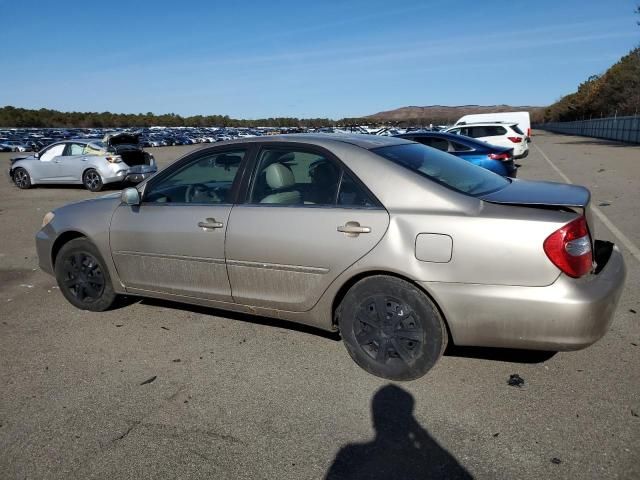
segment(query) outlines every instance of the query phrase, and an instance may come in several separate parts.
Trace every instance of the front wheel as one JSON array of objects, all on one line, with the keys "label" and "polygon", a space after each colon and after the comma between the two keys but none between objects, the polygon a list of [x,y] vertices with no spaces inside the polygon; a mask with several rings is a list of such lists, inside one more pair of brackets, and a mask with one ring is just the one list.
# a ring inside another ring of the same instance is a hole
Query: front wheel
[{"label": "front wheel", "polygon": [[30,176],[28,172],[23,168],[18,168],[13,171],[13,178],[14,182],[18,188],[23,189],[29,189],[32,185]]},{"label": "front wheel", "polygon": [[101,190],[103,186],[103,183],[100,174],[94,169],[89,169],[84,173],[83,178],[84,187],[93,192],[97,192]]},{"label": "front wheel", "polygon": [[55,262],[55,273],[58,285],[65,298],[73,305],[79,309],[93,311],[105,311],[113,305],[117,296],[113,289],[109,273],[97,248],[86,238],[79,238],[70,241],[61,247]]},{"label": "front wheel", "polygon": [[359,281],[348,291],[337,310],[339,327],[345,345],[352,359],[367,372],[380,377],[392,380],[413,380],[425,375],[441,357],[447,345],[447,332],[442,318],[436,306],[423,292],[409,282],[391,276],[372,276]]}]

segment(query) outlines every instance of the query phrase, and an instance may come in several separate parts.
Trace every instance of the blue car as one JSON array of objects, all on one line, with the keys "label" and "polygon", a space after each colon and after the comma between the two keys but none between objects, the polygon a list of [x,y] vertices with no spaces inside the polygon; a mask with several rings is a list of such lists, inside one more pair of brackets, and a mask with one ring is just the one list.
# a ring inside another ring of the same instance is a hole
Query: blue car
[{"label": "blue car", "polygon": [[396,135],[396,136],[421,143],[430,147],[449,153],[469,162],[492,171],[502,176],[507,177],[515,178],[517,173],[517,168],[514,162],[513,155],[513,149],[492,145],[469,137],[441,132],[433,132],[413,132]]}]

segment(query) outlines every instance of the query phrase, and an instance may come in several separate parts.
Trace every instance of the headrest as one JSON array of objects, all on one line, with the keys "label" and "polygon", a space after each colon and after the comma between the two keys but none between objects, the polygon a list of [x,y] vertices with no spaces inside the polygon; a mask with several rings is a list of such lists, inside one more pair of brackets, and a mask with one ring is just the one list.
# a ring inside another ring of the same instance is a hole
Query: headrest
[{"label": "headrest", "polygon": [[272,189],[280,189],[290,187],[295,184],[295,179],[291,169],[287,166],[280,163],[275,163],[266,168],[266,179],[268,186]]}]

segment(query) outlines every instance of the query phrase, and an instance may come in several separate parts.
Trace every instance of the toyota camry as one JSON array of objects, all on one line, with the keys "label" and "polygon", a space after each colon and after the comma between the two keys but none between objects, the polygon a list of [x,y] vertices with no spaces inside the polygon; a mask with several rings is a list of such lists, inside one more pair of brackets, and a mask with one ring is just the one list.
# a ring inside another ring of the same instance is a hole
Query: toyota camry
[{"label": "toyota camry", "polygon": [[351,357],[366,371],[385,378],[403,380],[419,378],[435,365],[448,344],[550,350],[580,350],[606,334],[623,287],[626,272],[622,256],[616,245],[595,239],[588,189],[580,186],[506,178],[436,149],[401,138],[360,135],[300,134],[239,139],[197,149],[136,187],[62,207],[46,214],[36,240],[41,269],[55,276],[65,299],[82,310],[103,311],[111,308],[119,295],[153,297],[284,319],[339,332]]}]

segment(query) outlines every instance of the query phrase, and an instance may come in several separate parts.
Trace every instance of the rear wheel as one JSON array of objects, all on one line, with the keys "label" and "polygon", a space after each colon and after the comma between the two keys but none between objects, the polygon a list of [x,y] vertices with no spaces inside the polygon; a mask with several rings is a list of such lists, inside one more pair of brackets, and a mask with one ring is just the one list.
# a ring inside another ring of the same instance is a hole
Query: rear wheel
[{"label": "rear wheel", "polygon": [[94,169],[89,169],[84,173],[83,178],[83,183],[85,187],[89,190],[93,192],[97,192],[101,190],[103,186],[103,183],[100,174]]},{"label": "rear wheel", "polygon": [[433,302],[421,291],[410,283],[394,277],[384,276],[372,276],[357,282],[346,294],[337,311],[340,330],[346,348],[355,362],[368,372],[380,377],[392,380],[411,380],[421,377],[431,369],[443,354],[447,344],[447,333],[442,317]]},{"label": "rear wheel", "polygon": [[113,289],[108,271],[97,248],[88,240],[84,238],[78,238],[68,242],[60,249],[55,262],[55,273],[60,290],[68,301],[76,307],[83,310],[102,311],[109,309],[114,303],[117,296]]},{"label": "rear wheel", "polygon": [[13,179],[15,184],[21,189],[29,189],[32,185],[29,173],[23,168],[18,168],[13,171]]}]

